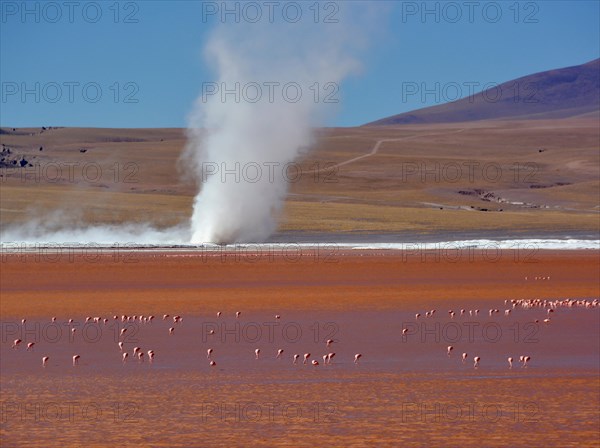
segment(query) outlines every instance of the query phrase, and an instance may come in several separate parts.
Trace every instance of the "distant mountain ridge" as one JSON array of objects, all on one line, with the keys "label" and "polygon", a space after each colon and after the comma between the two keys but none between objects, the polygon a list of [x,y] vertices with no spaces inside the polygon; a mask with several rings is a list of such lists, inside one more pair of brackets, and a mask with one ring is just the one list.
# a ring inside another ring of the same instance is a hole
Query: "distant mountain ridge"
[{"label": "distant mountain ridge", "polygon": [[506,82],[479,93],[452,102],[416,110],[388,117],[366,124],[366,126],[375,125],[418,124],[464,122],[491,119],[526,118],[561,118],[579,115],[600,110],[600,58],[585,64],[537,73]]}]

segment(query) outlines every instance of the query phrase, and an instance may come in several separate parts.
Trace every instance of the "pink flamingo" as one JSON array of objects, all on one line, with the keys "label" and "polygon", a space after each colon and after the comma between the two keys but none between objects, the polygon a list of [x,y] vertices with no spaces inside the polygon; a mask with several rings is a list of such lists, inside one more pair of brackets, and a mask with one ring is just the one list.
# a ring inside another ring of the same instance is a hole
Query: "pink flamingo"
[{"label": "pink flamingo", "polygon": [[257,359],[258,361],[260,354],[260,349],[256,348],[258,349],[255,349],[255,359]]},{"label": "pink flamingo", "polygon": [[124,365],[126,361],[126,360],[128,357],[129,356],[127,352],[124,352],[122,355],[122,361]]},{"label": "pink flamingo", "polygon": [[210,349],[207,349],[207,359],[211,359],[211,354],[213,353],[213,349],[212,348],[208,348]]},{"label": "pink flamingo", "polygon": [[220,317],[221,316],[221,312],[219,311],[216,313],[217,317]]},{"label": "pink flamingo", "polygon": [[474,368],[477,368],[479,365],[480,357],[476,356],[475,358],[474,356]]},{"label": "pink flamingo", "polygon": [[241,312],[239,311],[237,311],[235,315],[236,315],[236,318],[239,318],[241,316]]},{"label": "pink flamingo", "polygon": [[42,366],[45,367],[46,367],[47,364],[49,360],[49,357],[48,356],[44,356],[42,359]]},{"label": "pink flamingo", "polygon": [[462,355],[462,360],[463,364],[465,363],[468,355],[465,351]]},{"label": "pink flamingo", "polygon": [[123,342],[118,342],[119,349],[122,351],[123,351]]},{"label": "pink flamingo", "polygon": [[216,362],[213,360],[214,361],[210,361],[209,365],[212,367],[216,366]]},{"label": "pink flamingo", "polygon": [[319,362],[315,360],[311,360],[313,361],[311,362],[313,366],[318,366],[319,364]]},{"label": "pink flamingo", "polygon": [[309,356],[310,358],[310,353],[305,353],[304,356],[303,364],[307,364],[308,360]]},{"label": "pink flamingo", "polygon": [[358,353],[359,354],[355,354],[354,361],[355,364],[359,364],[359,360],[362,356],[362,354]]},{"label": "pink flamingo", "polygon": [[508,357],[508,359],[509,369],[512,369],[513,365],[513,359],[512,357]]},{"label": "pink flamingo", "polygon": [[295,354],[293,357],[293,364],[297,364],[298,359],[300,355],[299,354]]},{"label": "pink flamingo", "polygon": [[330,364],[332,360],[335,355],[335,353],[331,352],[333,353],[328,353],[327,358],[327,363]]},{"label": "pink flamingo", "polygon": [[149,362],[152,363],[155,355],[153,350],[149,350],[148,353]]},{"label": "pink flamingo", "polygon": [[134,357],[139,352],[141,351],[141,348],[139,347],[134,347],[133,352]]},{"label": "pink flamingo", "polygon": [[326,342],[326,347],[329,347],[334,341],[332,339],[328,339]]},{"label": "pink flamingo", "polygon": [[284,351],[283,349],[279,349],[277,353],[276,359],[281,359],[282,355]]},{"label": "pink flamingo", "polygon": [[447,356],[450,356],[453,349],[453,346],[448,346],[447,349]]},{"label": "pink flamingo", "polygon": [[174,332],[174,327],[170,327],[169,330],[169,335],[172,335]]},{"label": "pink flamingo", "polygon": [[19,344],[23,341],[20,339],[15,339],[13,342],[12,348],[14,349],[18,349]]},{"label": "pink flamingo", "polygon": [[73,367],[74,366],[78,365],[80,357],[80,355],[74,355],[72,359],[73,363]]},{"label": "pink flamingo", "polygon": [[33,352],[33,348],[35,344],[34,342],[31,342],[27,344],[27,347],[26,351],[32,350]]},{"label": "pink flamingo", "polygon": [[138,354],[138,358],[139,362],[143,362],[144,360],[144,352],[140,351]]}]

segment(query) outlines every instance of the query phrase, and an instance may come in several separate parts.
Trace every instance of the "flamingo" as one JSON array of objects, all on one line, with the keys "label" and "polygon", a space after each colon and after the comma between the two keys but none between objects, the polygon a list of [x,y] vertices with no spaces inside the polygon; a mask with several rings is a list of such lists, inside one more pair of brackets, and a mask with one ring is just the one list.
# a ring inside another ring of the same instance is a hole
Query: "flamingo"
[{"label": "flamingo", "polygon": [[409,329],[405,328],[402,330],[402,334],[405,335],[407,334],[408,330]]},{"label": "flamingo", "polygon": [[208,350],[207,348],[207,359],[211,359],[211,355],[213,351],[212,347],[211,349],[210,347]]},{"label": "flamingo", "polygon": [[416,313],[415,315],[415,319],[418,320],[421,315],[420,313]]},{"label": "flamingo", "polygon": [[277,314],[276,316],[275,314],[275,319],[280,319],[281,317],[281,316]]},{"label": "flamingo", "polygon": [[260,353],[260,349],[256,348],[258,349],[255,349],[255,359],[259,359]]},{"label": "flamingo", "polygon": [[138,355],[138,352],[141,352],[141,348],[139,347],[134,347],[133,352],[134,357],[137,353]]},{"label": "flamingo", "polygon": [[73,323],[73,319],[69,319],[68,322],[68,324],[72,324]]},{"label": "flamingo", "polygon": [[56,317],[52,317],[51,321],[54,322],[56,322],[57,318]]},{"label": "flamingo", "polygon": [[122,355],[122,360],[123,364],[125,363],[128,356],[129,356],[127,352],[124,352]]},{"label": "flamingo", "polygon": [[35,344],[34,342],[31,342],[27,344],[27,347],[26,351],[32,350],[33,352],[33,348]]},{"label": "flamingo", "polygon": [[73,365],[74,366],[78,365],[79,359],[80,359],[80,355],[75,355],[72,357]]},{"label": "flamingo", "polygon": [[214,335],[215,333],[215,331],[214,330],[210,330],[209,333],[209,335]]},{"label": "flamingo", "polygon": [[359,354],[355,354],[354,361],[355,364],[358,364],[359,363],[359,359],[362,357],[362,354],[358,353]]},{"label": "flamingo", "polygon": [[25,324],[26,320],[24,317],[21,322],[23,326]]},{"label": "flamingo", "polygon": [[118,342],[119,349],[122,351],[123,351],[123,342]]},{"label": "flamingo", "polygon": [[241,312],[239,311],[237,311],[236,314],[236,318],[239,318],[241,316]]},{"label": "flamingo", "polygon": [[146,353],[148,353],[149,362],[152,363],[155,355],[153,350],[150,350]]},{"label": "flamingo", "polygon": [[304,356],[303,364],[307,364],[308,358],[310,357],[310,353],[305,353]]},{"label": "flamingo", "polygon": [[120,330],[120,336],[122,336],[126,333],[127,329],[128,328],[124,328]]},{"label": "flamingo", "polygon": [[300,355],[299,354],[295,354],[293,357],[293,364],[297,364],[298,359]]},{"label": "flamingo", "polygon": [[213,360],[214,361],[210,361],[209,365],[212,367],[216,366],[216,362]]},{"label": "flamingo", "polygon": [[221,316],[221,312],[219,311],[216,313],[217,317],[220,317]]},{"label": "flamingo", "polygon": [[480,358],[481,357],[477,356],[475,357],[474,358],[474,368],[477,368],[479,364]]},{"label": "flamingo", "polygon": [[323,362],[325,366],[327,363],[328,355],[326,354],[322,356]]},{"label": "flamingo", "polygon": [[313,366],[318,366],[319,364],[319,362],[315,360],[312,360],[311,362]]},{"label": "flamingo", "polygon": [[462,360],[463,364],[465,363],[468,355],[465,351],[462,355]]},{"label": "flamingo", "polygon": [[329,347],[334,341],[332,339],[328,339],[326,342],[326,347]]},{"label": "flamingo", "polygon": [[169,335],[172,335],[174,331],[174,327],[170,327],[169,330]]},{"label": "flamingo", "polygon": [[512,369],[513,365],[513,359],[512,357],[508,357],[509,369]]},{"label": "flamingo", "polygon": [[327,363],[330,364],[332,359],[335,355],[335,353],[331,352],[333,353],[328,353],[327,358]]},{"label": "flamingo", "polygon": [[144,360],[144,352],[140,351],[138,354],[138,358],[139,362],[143,362]]},{"label": "flamingo", "polygon": [[164,314],[163,316],[163,320],[166,320],[169,316],[170,318],[169,314]]},{"label": "flamingo", "polygon": [[49,357],[48,356],[44,356],[42,359],[42,366],[45,367],[46,367],[47,364],[49,360]]},{"label": "flamingo", "polygon": [[523,359],[523,363],[522,367],[527,367],[527,365],[531,358],[530,356],[524,356]]},{"label": "flamingo", "polygon": [[281,359],[281,357],[284,351],[283,349],[279,349],[277,353],[276,359]]},{"label": "flamingo", "polygon": [[76,328],[72,328],[71,331],[72,335],[74,336],[76,332]]},{"label": "flamingo", "polygon": [[12,348],[15,349],[17,349],[19,345],[22,341],[21,339],[15,339],[13,342]]},{"label": "flamingo", "polygon": [[452,349],[453,351],[453,346],[448,346],[447,349],[447,356],[450,356]]}]

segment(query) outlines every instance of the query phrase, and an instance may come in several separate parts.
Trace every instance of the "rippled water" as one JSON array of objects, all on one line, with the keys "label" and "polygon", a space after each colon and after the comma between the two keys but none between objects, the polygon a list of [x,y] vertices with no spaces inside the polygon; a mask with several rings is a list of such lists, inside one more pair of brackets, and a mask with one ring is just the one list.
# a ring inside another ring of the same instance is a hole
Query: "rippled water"
[{"label": "rippled water", "polygon": [[[245,313],[242,317],[205,315],[185,316],[181,325],[157,318],[151,324],[130,325],[125,347],[131,355],[134,345],[157,353],[153,364],[130,360],[123,366],[116,341],[122,324],[111,319],[107,325],[84,324],[84,318],[75,321],[79,330],[71,341],[64,317],[52,328],[49,319],[28,320],[26,341],[37,340],[33,351],[11,349],[13,332],[24,330],[20,322],[3,320],[1,352],[2,447],[19,446],[260,446],[559,446],[564,447],[597,446],[600,434],[599,389],[599,310],[558,309],[549,325],[534,323],[545,311],[515,309],[511,317],[486,315],[448,319],[440,309],[436,318],[415,321],[414,310],[312,313],[291,311],[277,320],[272,312]],[[320,366],[302,365],[302,355],[308,351]],[[524,353],[532,357],[529,367],[521,368],[517,358]],[[322,354],[336,352],[332,365],[323,365]],[[474,305],[484,310],[504,304],[480,302]],[[209,346],[217,366],[209,367],[206,351]],[[73,368],[71,356],[81,354],[80,364]],[[474,370],[472,356],[481,356],[480,367]],[[292,365],[292,354],[301,354],[299,365]],[[48,367],[41,367],[41,356],[50,356]],[[506,356],[516,358],[513,369],[508,368]],[[353,363],[355,352],[363,355],[358,366]],[[283,360],[274,359],[279,348],[284,350]],[[255,360],[254,349],[261,348],[261,359]],[[328,349],[323,342],[331,337],[335,341]],[[461,352],[469,352],[466,364],[461,361]],[[448,344],[455,346],[451,356],[446,355]],[[401,328],[410,328],[410,334],[403,338]],[[167,335],[170,326],[176,327],[173,336]]]}]

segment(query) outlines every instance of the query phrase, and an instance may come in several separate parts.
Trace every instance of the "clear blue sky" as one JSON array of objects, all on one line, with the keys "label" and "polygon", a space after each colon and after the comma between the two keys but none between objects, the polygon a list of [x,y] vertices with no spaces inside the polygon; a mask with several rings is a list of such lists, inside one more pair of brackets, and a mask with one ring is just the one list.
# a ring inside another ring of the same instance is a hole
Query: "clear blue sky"
[{"label": "clear blue sky", "polygon": [[[215,81],[202,56],[202,47],[217,20],[212,16],[203,22],[203,3],[190,1],[180,2],[141,1],[135,2],[75,2],[71,9],[62,2],[24,2],[30,12],[23,11],[23,2],[1,0],[2,14],[0,18],[0,79],[2,83],[0,126],[182,127],[203,82]],[[498,83],[535,72],[584,63],[599,57],[599,1],[554,1],[520,2],[476,2],[472,11],[461,0],[456,2],[428,2],[427,8],[439,11],[423,15],[422,2],[381,2],[388,10],[362,59],[363,71],[345,80],[340,87],[338,113],[325,124],[331,126],[354,126],[391,115],[445,101],[429,95],[424,102],[419,94],[403,99],[401,83],[416,82],[435,89],[435,83]],[[300,3],[304,20],[312,20],[314,1]],[[323,1],[320,6],[322,15],[332,11]],[[268,8],[264,2],[257,2],[266,18]],[[281,12],[275,8],[275,20],[282,20]],[[248,10],[239,20],[246,20],[253,11]],[[22,96],[23,87],[33,92]],[[219,8],[222,2],[209,2]],[[277,2],[281,8],[288,2]],[[461,94],[469,93],[466,86]]]}]

